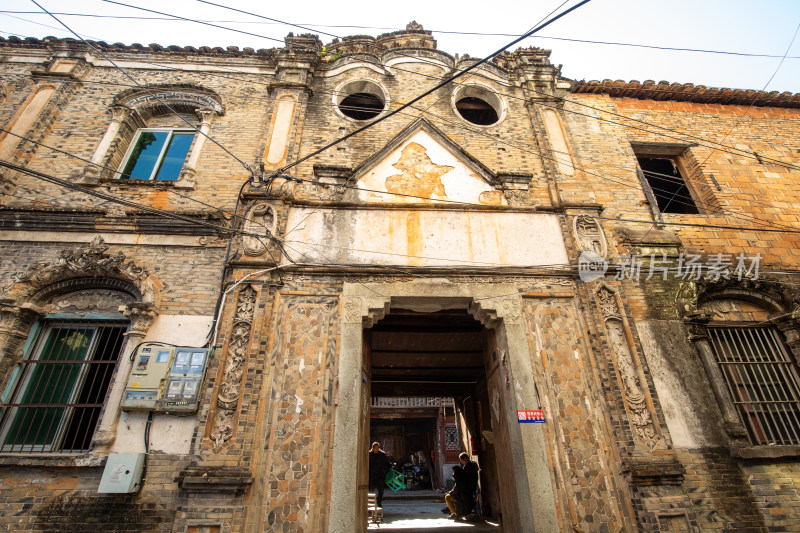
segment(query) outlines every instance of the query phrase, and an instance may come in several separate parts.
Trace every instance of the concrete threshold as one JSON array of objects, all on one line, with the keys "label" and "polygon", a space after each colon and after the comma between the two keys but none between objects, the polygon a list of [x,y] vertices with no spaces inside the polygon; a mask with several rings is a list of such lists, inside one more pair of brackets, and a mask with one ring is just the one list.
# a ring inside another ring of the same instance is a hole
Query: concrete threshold
[{"label": "concrete threshold", "polygon": [[495,522],[482,520],[478,522],[462,520],[454,521],[449,519],[447,514],[442,512],[445,503],[438,501],[391,498],[392,499],[383,498],[384,519],[382,523],[369,523],[368,529],[370,532],[379,531],[386,533],[411,533],[415,532],[432,533],[497,533],[502,531],[499,525]]}]

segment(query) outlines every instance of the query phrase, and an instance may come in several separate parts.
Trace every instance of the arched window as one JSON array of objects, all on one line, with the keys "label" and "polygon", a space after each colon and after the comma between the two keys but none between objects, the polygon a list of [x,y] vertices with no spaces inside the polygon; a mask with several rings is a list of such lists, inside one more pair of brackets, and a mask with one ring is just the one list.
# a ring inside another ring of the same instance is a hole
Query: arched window
[{"label": "arched window", "polygon": [[193,189],[200,152],[210,132],[214,117],[224,114],[224,108],[219,97],[211,91],[194,86],[153,86],[145,88],[132,89],[117,95],[110,109],[112,120],[89,165],[84,170],[82,182],[91,185],[103,180],[157,181],[174,183],[175,187]]},{"label": "arched window", "polygon": [[124,253],[107,254],[108,246],[99,237],[87,244],[62,250],[59,258],[51,262],[37,264],[17,276],[17,281],[7,287],[0,305],[0,417],[0,453],[86,453],[96,445],[113,442],[113,431],[120,395],[110,394],[112,386],[118,389],[125,383],[112,381],[116,372],[125,377],[130,367],[130,354],[138,339],[143,337],[157,315],[154,302],[158,299],[148,272],[125,258]]},{"label": "arched window", "polygon": [[707,324],[708,337],[727,391],[740,419],[746,430],[750,443],[756,445],[800,445],[800,378],[795,360],[777,327],[769,322],[768,312],[749,302],[732,299],[715,299],[705,303],[702,308],[713,312],[715,319]]},{"label": "arched window", "polygon": [[794,297],[780,282],[760,278],[757,285],[751,279],[738,282],[724,280],[699,282],[694,296],[682,301],[685,321],[697,348],[723,416],[726,430],[734,445],[749,444],[756,446],[800,446],[800,374],[797,363],[797,351],[800,346],[800,328],[791,310],[795,308]]}]

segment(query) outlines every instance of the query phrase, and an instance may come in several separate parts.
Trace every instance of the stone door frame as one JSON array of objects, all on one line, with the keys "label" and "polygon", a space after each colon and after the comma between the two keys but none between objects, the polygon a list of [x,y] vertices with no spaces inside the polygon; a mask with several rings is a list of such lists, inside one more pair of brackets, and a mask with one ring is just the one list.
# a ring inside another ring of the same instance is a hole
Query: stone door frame
[{"label": "stone door frame", "polygon": [[518,515],[516,523],[527,526],[531,524],[539,531],[557,531],[559,526],[542,425],[536,424],[518,424],[516,409],[540,409],[537,396],[518,288],[513,284],[455,283],[445,279],[421,279],[406,282],[364,283],[344,283],[342,295],[340,351],[338,369],[338,390],[333,449],[333,471],[329,521],[329,533],[349,533],[366,527],[366,510],[359,497],[358,470],[355,466],[362,464],[360,454],[367,454],[367,444],[358,441],[363,417],[361,406],[369,387],[362,386],[363,344],[363,329],[371,327],[389,311],[393,297],[410,297],[433,302],[438,298],[471,298],[469,312],[487,328],[494,329],[506,339],[511,379],[510,389],[505,392],[505,413],[510,431],[510,456],[519,475],[515,476]]}]

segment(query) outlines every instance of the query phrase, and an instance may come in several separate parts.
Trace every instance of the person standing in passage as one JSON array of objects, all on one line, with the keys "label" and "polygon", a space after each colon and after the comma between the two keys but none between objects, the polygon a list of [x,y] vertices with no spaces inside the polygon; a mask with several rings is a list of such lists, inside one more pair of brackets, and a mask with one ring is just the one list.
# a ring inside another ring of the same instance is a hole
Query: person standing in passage
[{"label": "person standing in passage", "polygon": [[386,473],[390,470],[391,465],[387,456],[384,451],[380,449],[380,445],[377,441],[372,443],[371,449],[369,453],[369,491],[376,493],[376,502],[378,507],[382,507],[382,502],[385,486],[385,479]]},{"label": "person standing in passage", "polygon": [[466,474],[466,481],[469,489],[473,492],[477,491],[479,480],[479,468],[476,462],[471,460],[466,452],[462,452],[459,457],[460,462]]},{"label": "person standing in passage", "polygon": [[476,462],[471,460],[466,452],[462,452],[459,456],[460,462],[464,471],[466,490],[470,496],[470,508],[467,512],[467,515],[471,511],[475,504],[475,499],[477,495],[479,480],[479,468]]}]

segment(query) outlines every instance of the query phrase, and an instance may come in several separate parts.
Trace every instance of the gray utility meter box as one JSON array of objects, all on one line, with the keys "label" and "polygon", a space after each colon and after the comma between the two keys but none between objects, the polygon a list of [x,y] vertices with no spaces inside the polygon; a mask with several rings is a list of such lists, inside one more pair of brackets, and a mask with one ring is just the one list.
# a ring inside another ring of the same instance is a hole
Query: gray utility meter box
[{"label": "gray utility meter box", "polygon": [[145,453],[117,454],[112,453],[108,457],[106,464],[98,489],[98,493],[130,493],[137,492],[140,488],[145,458]]},{"label": "gray utility meter box", "polygon": [[172,413],[184,413],[197,411],[199,404],[199,396],[206,369],[210,350],[203,348],[178,347],[176,350],[174,359],[168,377],[166,391],[159,405],[159,410]]},{"label": "gray utility meter box", "polygon": [[175,355],[176,348],[152,343],[143,343],[138,348],[135,354],[132,368],[121,403],[121,409],[126,410],[132,410],[149,411],[156,410],[163,395],[167,377]]}]

